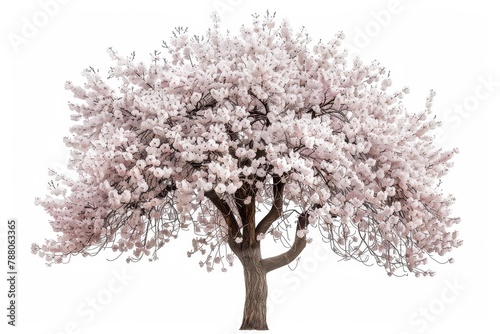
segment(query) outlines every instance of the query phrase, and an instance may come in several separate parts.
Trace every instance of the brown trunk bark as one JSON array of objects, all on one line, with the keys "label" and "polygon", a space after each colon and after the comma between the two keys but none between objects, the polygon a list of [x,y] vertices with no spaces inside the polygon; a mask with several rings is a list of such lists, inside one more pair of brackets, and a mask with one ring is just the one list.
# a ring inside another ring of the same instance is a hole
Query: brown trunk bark
[{"label": "brown trunk bark", "polygon": [[246,293],[243,320],[240,330],[268,330],[266,318],[266,304],[268,292],[266,273],[262,266],[261,258],[260,245],[258,244],[250,249],[244,250],[240,258],[244,269],[244,273]]}]

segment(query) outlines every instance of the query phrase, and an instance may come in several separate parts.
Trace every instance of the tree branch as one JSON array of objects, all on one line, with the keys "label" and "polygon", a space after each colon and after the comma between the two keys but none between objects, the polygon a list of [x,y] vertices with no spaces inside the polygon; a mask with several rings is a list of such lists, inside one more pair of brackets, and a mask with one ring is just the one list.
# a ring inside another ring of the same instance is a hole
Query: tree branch
[{"label": "tree branch", "polygon": [[253,112],[249,114],[256,117],[257,115],[256,120],[265,120],[265,125],[268,126],[271,124],[268,118],[269,111],[269,107],[267,101],[263,101],[256,96],[250,88],[248,91],[249,94],[261,103],[265,110],[265,114],[257,112]]},{"label": "tree branch", "polygon": [[229,235],[228,239],[228,243],[230,247],[236,254],[240,253],[241,249],[241,245],[235,242],[235,237],[242,237],[238,224],[233,212],[229,206],[224,200],[220,198],[214,190],[208,191],[210,192],[205,192],[205,196],[209,199],[222,214],[225,220],[228,227],[228,231]]},{"label": "tree branch", "polygon": [[167,196],[169,192],[176,191],[177,189],[175,183],[170,183],[166,185],[158,194],[159,197],[163,197],[162,198]]},{"label": "tree branch", "polygon": [[282,215],[283,207],[283,196],[284,184],[279,176],[275,175],[273,177],[273,196],[274,194],[273,204],[271,209],[262,220],[258,223],[256,230],[256,234],[259,235],[260,233],[265,234],[268,230],[272,224],[277,219]]},{"label": "tree branch", "polygon": [[[254,189],[252,189],[250,185],[245,183],[242,187],[237,190],[235,194],[235,198],[237,209],[243,225],[243,248],[249,248],[254,246],[257,240],[256,238],[255,217],[255,196]],[[251,198],[250,203],[245,204],[245,200],[249,195]]]},{"label": "tree branch", "polygon": [[[307,245],[307,241],[305,236],[301,238],[296,235],[294,242],[289,250],[277,256],[272,257],[262,260],[262,266],[266,273],[284,266],[287,265],[297,258],[306,246]],[[309,224],[308,218],[310,218],[307,211],[299,215],[297,225],[296,231],[302,230],[306,228]]]}]

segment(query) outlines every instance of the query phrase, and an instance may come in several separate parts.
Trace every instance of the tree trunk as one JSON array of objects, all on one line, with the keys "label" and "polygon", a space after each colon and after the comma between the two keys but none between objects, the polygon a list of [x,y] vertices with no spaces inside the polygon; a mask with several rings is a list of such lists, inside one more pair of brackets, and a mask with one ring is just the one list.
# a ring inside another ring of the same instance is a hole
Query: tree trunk
[{"label": "tree trunk", "polygon": [[261,260],[260,245],[256,244],[251,249],[245,250],[241,257],[241,261],[244,269],[244,273],[246,293],[243,320],[240,330],[268,330],[266,318],[266,305],[268,290],[266,276],[266,271],[263,269]]}]

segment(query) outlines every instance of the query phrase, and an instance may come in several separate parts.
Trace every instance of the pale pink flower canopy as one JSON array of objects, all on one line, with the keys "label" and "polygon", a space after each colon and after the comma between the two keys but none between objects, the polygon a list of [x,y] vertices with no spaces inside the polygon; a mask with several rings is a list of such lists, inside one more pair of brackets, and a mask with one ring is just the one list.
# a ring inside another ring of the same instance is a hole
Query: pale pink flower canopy
[{"label": "pale pink flower canopy", "polygon": [[[222,209],[237,213],[239,206],[253,203],[264,214],[272,209],[282,192],[280,218],[256,237],[258,241],[268,242],[310,237],[310,228],[295,230],[297,216],[306,212],[309,225],[317,228],[322,237],[341,258],[378,263],[391,275],[433,273],[421,267],[435,254],[441,256],[462,243],[450,226],[460,222],[451,212],[453,198],[442,193],[440,180],[452,165],[451,159],[457,150],[445,151],[435,145],[432,130],[439,125],[431,111],[434,92],[430,93],[424,108],[418,111],[407,111],[402,100],[408,89],[392,89],[388,71],[376,62],[365,64],[358,58],[351,59],[341,47],[343,34],[339,33],[331,41],[314,43],[305,30],[293,31],[287,21],[277,23],[273,15],[254,17],[253,25],[241,27],[238,36],[220,29],[218,16],[204,36],[189,36],[186,29],[178,28],[161,53],[155,50],[149,62],[136,61],[133,56],[123,57],[110,47],[109,54],[114,63],[108,77],[92,68],[82,71],[86,82],[80,85],[67,81],[66,88],[74,94],[74,101],[69,104],[74,122],[64,143],[72,150],[69,167],[78,177],[56,173],[49,195],[36,201],[49,213],[57,238],[41,245],[33,244],[33,250],[50,262],[61,262],[73,254],[92,255],[107,247],[118,252],[131,252],[129,260],[138,260],[144,255],[156,260],[158,250],[183,230],[192,230],[196,234],[188,255],[200,252],[206,256],[200,264],[209,270],[233,264],[234,256],[227,245],[242,243],[243,219],[235,213],[238,229],[231,234]],[[253,189],[252,196],[238,198],[245,188]],[[216,206],[209,198],[219,198],[227,207]]]}]

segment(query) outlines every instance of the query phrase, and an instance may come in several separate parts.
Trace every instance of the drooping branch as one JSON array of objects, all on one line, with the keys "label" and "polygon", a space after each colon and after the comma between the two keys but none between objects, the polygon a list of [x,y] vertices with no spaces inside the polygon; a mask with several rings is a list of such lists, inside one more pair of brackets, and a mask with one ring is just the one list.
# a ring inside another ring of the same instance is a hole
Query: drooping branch
[{"label": "drooping branch", "polygon": [[275,175],[273,178],[273,202],[272,207],[268,213],[262,219],[257,226],[256,231],[257,235],[266,233],[272,224],[274,222],[282,215],[283,207],[283,196],[284,184],[279,176]]},{"label": "drooping branch", "polygon": [[229,235],[228,239],[228,243],[231,249],[237,254],[241,251],[241,244],[236,243],[235,238],[242,237],[237,221],[230,207],[227,202],[220,198],[214,190],[210,190],[212,191],[205,192],[205,196],[209,199],[222,214],[225,220],[228,227],[228,231]]},{"label": "drooping branch", "polygon": [[[289,250],[279,255],[262,260],[262,266],[266,273],[284,266],[289,264],[298,257],[303,250],[307,246],[307,241],[306,237],[300,237],[296,234],[294,242]],[[296,231],[303,230],[309,225],[309,219],[308,210],[299,215],[297,223]]]}]

